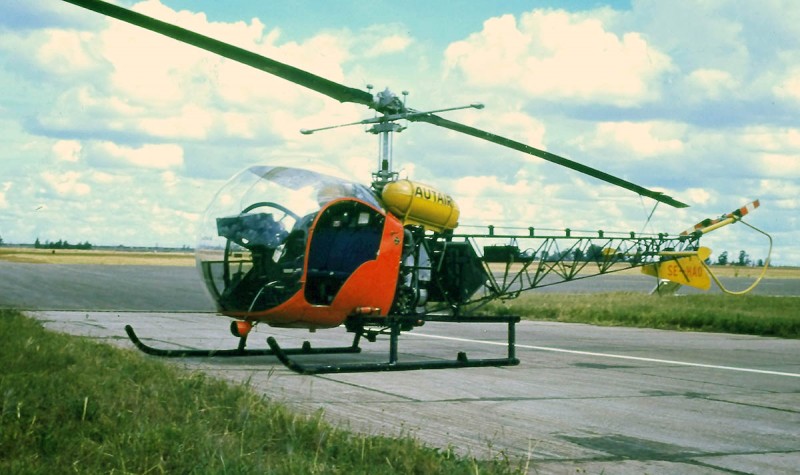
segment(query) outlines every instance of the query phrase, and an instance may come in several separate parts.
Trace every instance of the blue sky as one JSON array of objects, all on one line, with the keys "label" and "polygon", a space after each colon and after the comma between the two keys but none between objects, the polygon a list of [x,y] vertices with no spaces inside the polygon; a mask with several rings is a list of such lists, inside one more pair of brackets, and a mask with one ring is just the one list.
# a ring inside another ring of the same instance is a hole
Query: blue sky
[{"label": "blue sky", "polygon": [[[257,2],[250,0],[237,0],[222,2],[211,0],[182,0],[165,2],[175,9],[191,9],[205,12],[210,20],[233,22],[257,17],[280,27],[286,38],[296,40],[313,36],[323,29],[337,29],[341,28],[358,29],[381,24],[402,23],[407,32],[414,37],[445,46],[455,38],[460,38],[480,29],[487,18],[510,13],[518,14],[537,8],[576,11],[606,7],[625,9],[630,7],[630,1],[608,1],[580,0],[567,2],[554,0],[544,1],[518,0],[497,2],[466,0],[455,0],[435,2],[420,0],[400,2],[384,0],[367,1],[338,1],[322,2],[306,1]],[[243,17],[240,12],[248,12]]]},{"label": "blue sky", "polygon": [[[800,264],[798,221],[800,175],[800,7],[794,1],[634,2],[575,1],[310,2],[149,0],[119,4],[241,46],[352,87],[408,90],[410,106],[422,110],[482,102],[487,109],[447,113],[447,118],[482,128],[556,153],[673,196],[692,206],[681,211],[661,205],[647,222],[654,202],[551,164],[424,124],[413,124],[395,139],[395,161],[402,175],[438,186],[453,195],[462,208],[462,223],[677,233],[706,217],[715,217],[760,197],[762,205],[748,220],[776,237],[774,260],[779,264]],[[357,127],[304,136],[298,130],[349,122],[371,116],[368,110],[333,100],[265,74],[62,2],[11,2],[0,21],[0,65],[0,235],[6,243],[64,239],[102,244],[193,246],[204,209],[227,178],[249,165],[278,163],[304,166],[321,163],[366,183],[375,165],[376,139]],[[745,250],[755,259],[767,256],[763,237],[738,224],[707,237],[715,254]]]}]

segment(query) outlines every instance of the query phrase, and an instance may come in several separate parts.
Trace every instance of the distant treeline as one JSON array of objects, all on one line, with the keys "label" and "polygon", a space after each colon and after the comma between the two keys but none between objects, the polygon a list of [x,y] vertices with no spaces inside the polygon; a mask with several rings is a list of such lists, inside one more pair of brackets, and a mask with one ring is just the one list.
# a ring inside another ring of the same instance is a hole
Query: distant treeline
[{"label": "distant treeline", "polygon": [[[585,250],[580,248],[563,250],[558,252],[546,251],[539,253],[529,251],[521,252],[513,246],[511,251],[516,250],[515,260],[520,260],[524,262],[536,259],[546,262],[554,263],[559,262],[626,262],[637,266],[646,262],[638,255],[608,257],[603,247],[592,244]],[[745,250],[741,250],[736,258],[729,255],[728,251],[724,251],[716,257],[716,261],[709,258],[704,261],[709,265],[755,267],[762,267],[766,264],[764,259],[757,259],[753,260]],[[499,262],[503,262],[506,257],[502,250],[508,251],[509,246],[489,246],[483,249],[486,256],[495,255],[500,252]]]},{"label": "distant treeline", "polygon": [[67,249],[90,250],[93,248],[93,245],[87,241],[82,243],[72,244],[65,240],[59,240],[55,242],[46,241],[43,245],[37,237],[34,243],[34,248],[39,249]]},{"label": "distant treeline", "polygon": [[[585,250],[579,248],[575,249],[570,249],[555,253],[545,251],[541,253],[541,259],[547,262],[569,261],[604,262],[607,258],[603,247],[592,244]],[[752,260],[749,254],[744,250],[740,250],[737,259],[729,255],[728,251],[724,251],[718,255],[716,261],[712,261],[710,258],[705,261],[708,265],[714,264],[726,266],[753,266],[762,267],[765,261],[762,259]],[[627,256],[619,260],[627,262],[633,262],[640,257],[636,256]],[[536,254],[529,254],[527,257],[533,258]]]}]

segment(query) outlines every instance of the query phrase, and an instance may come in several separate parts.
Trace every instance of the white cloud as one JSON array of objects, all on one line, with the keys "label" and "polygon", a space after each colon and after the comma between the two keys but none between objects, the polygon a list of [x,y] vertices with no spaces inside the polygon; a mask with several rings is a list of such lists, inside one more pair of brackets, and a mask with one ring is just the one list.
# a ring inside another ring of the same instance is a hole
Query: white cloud
[{"label": "white cloud", "polygon": [[677,124],[658,122],[603,122],[597,124],[594,136],[588,143],[591,147],[616,149],[624,153],[623,159],[636,160],[666,154],[674,154],[682,152],[684,147],[681,137],[686,127]]},{"label": "white cloud", "polygon": [[774,154],[763,154],[760,158],[761,166],[769,176],[788,178],[800,178],[800,155]]},{"label": "white cloud", "polygon": [[629,32],[619,35],[606,30],[601,20],[560,11],[535,11],[523,15],[518,22],[511,14],[485,21],[483,31],[471,35],[468,39],[451,44],[445,55],[448,69],[462,72],[469,83],[483,87],[508,87],[519,90],[532,97],[545,97],[549,99],[567,99],[628,106],[654,100],[659,97],[658,78],[673,68],[670,58],[648,43],[639,32]]},{"label": "white cloud", "polygon": [[721,99],[729,96],[737,91],[741,86],[740,82],[732,76],[729,72],[717,69],[702,68],[691,72],[686,79],[691,92],[687,99],[693,102],[698,102],[710,99],[715,100]]},{"label": "white cloud", "polygon": [[0,209],[5,209],[9,207],[9,204],[6,196],[9,190],[12,188],[13,184],[10,182],[4,182],[0,188]]},{"label": "white cloud", "polygon": [[[325,99],[303,87],[253,68],[229,60],[218,60],[209,58],[206,79],[209,83],[212,91],[226,102],[240,110],[257,112],[263,115],[275,110],[294,110],[307,113],[319,107]],[[349,57],[346,41],[332,34],[324,33],[315,36],[302,43],[291,42],[279,45],[275,44],[280,36],[276,34],[269,34],[250,42],[246,49],[305,70],[334,81],[342,81],[344,76],[342,65]],[[219,36],[227,41],[228,37]]]},{"label": "white cloud", "polygon": [[736,140],[743,149],[748,152],[748,159],[753,170],[763,176],[789,178],[800,178],[800,129],[792,128],[757,126],[743,128]]},{"label": "white cloud", "polygon": [[160,137],[176,139],[192,139],[199,140],[208,138],[215,124],[214,114],[210,111],[191,104],[181,107],[179,113],[168,117],[145,117],[140,120],[141,130],[153,137]]},{"label": "white cloud", "polygon": [[529,177],[523,172],[510,182],[505,182],[494,176],[467,176],[455,179],[447,185],[447,189],[454,198],[461,210],[461,223],[471,225],[482,224],[486,225],[491,224],[501,226],[529,226],[537,223],[541,224],[547,219],[550,224],[560,225],[564,222],[554,205],[565,190],[561,184],[546,183]]},{"label": "white cloud", "polygon": [[340,34],[346,41],[348,45],[348,49],[359,58],[374,58],[386,55],[394,54],[405,51],[412,45],[414,41],[407,32],[407,28],[401,24],[383,24],[369,26],[353,33],[347,32],[340,32]]},{"label": "white cloud", "polygon": [[103,142],[98,145],[94,151],[95,154],[105,154],[101,159],[118,165],[125,164],[145,168],[165,169],[179,167],[183,164],[183,150],[179,145],[171,144],[147,144],[137,148],[118,145],[112,142]]},{"label": "white cloud", "polygon": [[87,196],[91,191],[91,187],[80,181],[82,177],[80,173],[74,171],[62,172],[51,172],[47,171],[40,174],[47,185],[60,196],[71,197]]},{"label": "white cloud", "polygon": [[249,24],[243,21],[228,22],[209,22],[205,13],[186,10],[176,11],[156,0],[145,0],[133,5],[132,10],[182,27],[195,32],[212,37],[225,37],[227,42],[242,47],[249,44],[263,36],[264,26],[260,20],[253,18]]},{"label": "white cloud", "polygon": [[[201,213],[196,213],[188,212],[161,205],[157,203],[144,203],[142,208],[147,207],[148,222],[146,226],[149,234],[166,239],[181,240],[185,242],[187,238],[193,238],[185,234],[187,230],[193,228],[201,219]],[[175,223],[182,223],[182,226],[176,226]]]},{"label": "white cloud", "polygon": [[367,57],[375,57],[402,51],[408,48],[411,43],[411,39],[406,35],[398,34],[386,36],[381,38],[365,51],[364,56]]},{"label": "white cloud", "polygon": [[742,134],[745,143],[753,147],[771,151],[788,150],[793,150],[800,153],[800,128],[769,127],[761,126],[752,126],[745,129]]},{"label": "white cloud", "polygon": [[771,90],[778,99],[789,100],[800,102],[800,69],[793,69],[789,75],[778,84]]},{"label": "white cloud", "polygon": [[495,114],[488,118],[486,114],[478,114],[480,127],[484,127],[494,130],[500,130],[504,136],[521,142],[536,148],[545,148],[545,127],[541,122],[531,117],[527,114],[517,111],[509,111]]},{"label": "white cloud", "polygon": [[165,187],[170,188],[174,188],[179,184],[179,180],[176,174],[170,170],[162,172],[160,176]]},{"label": "white cloud", "polygon": [[[106,20],[99,31],[57,30],[35,33],[24,43],[21,39],[11,45],[5,36],[0,46],[26,44],[43,68],[58,77],[72,77],[51,108],[39,112],[39,120],[47,129],[61,131],[81,131],[97,135],[110,131],[176,140],[207,140],[211,134],[253,139],[270,134],[269,126],[285,123],[288,110],[294,116],[311,114],[323,108],[324,98],[292,83],[236,62],[115,20]],[[343,77],[342,64],[348,57],[349,37],[341,38],[331,33],[320,33],[303,42],[278,44],[279,30],[267,31],[260,21],[224,23],[208,21],[203,13],[176,12],[156,1],[138,3],[133,9],[243,47],[277,60],[283,60],[330,79],[339,80]],[[91,80],[75,80],[75,74],[89,70],[92,74]],[[399,48],[393,40],[381,47],[383,53]],[[297,137],[300,126],[291,131]]]},{"label": "white cloud", "polygon": [[698,205],[702,205],[709,204],[712,200],[712,196],[707,190],[699,188],[691,188],[686,190],[687,198],[693,203]]},{"label": "white cloud", "polygon": [[797,180],[789,179],[764,179],[759,181],[757,196],[762,197],[762,205],[766,207],[765,212],[770,208],[774,208],[792,211],[791,219],[797,222],[799,215],[795,212],[800,209],[800,184]]},{"label": "white cloud", "polygon": [[59,30],[51,29],[44,32],[45,41],[36,52],[36,58],[40,66],[55,74],[64,75],[74,75],[80,72],[91,71],[99,69],[98,62],[99,58],[90,51],[97,38],[95,34],[88,32],[79,32],[68,30]]},{"label": "white cloud", "polygon": [[225,135],[232,137],[253,138],[256,136],[257,118],[254,114],[250,114],[237,112],[223,112],[220,116]]},{"label": "white cloud", "polygon": [[[113,65],[113,72],[110,76],[110,86],[115,92],[131,101],[155,104],[166,107],[183,104],[207,92],[210,85],[206,79],[209,68],[214,68],[222,61],[219,57],[200,49],[119,21],[113,20],[100,34],[99,42],[102,46],[101,54]],[[230,24],[208,22],[205,14],[185,11],[176,12],[156,1],[150,0],[134,5],[133,10],[213,37],[220,36],[233,43],[244,43],[250,45],[261,36],[263,25],[255,21],[249,25],[242,22]]]},{"label": "white cloud", "polygon": [[103,185],[114,184],[121,184],[121,182],[127,182],[131,180],[126,177],[121,177],[108,173],[100,171],[93,171],[90,176],[91,181],[95,183]]},{"label": "white cloud", "polygon": [[[38,122],[49,131],[66,131],[73,132],[78,131],[91,132],[94,136],[112,131],[116,132],[123,131],[127,132],[138,128],[133,118],[142,112],[141,108],[134,107],[122,99],[110,96],[92,85],[88,86],[81,81],[78,85],[59,94],[50,106],[38,111]],[[101,75],[99,82],[105,81],[105,77]]]},{"label": "white cloud", "polygon": [[69,162],[79,162],[82,147],[79,141],[73,140],[58,140],[53,146],[53,151],[57,160]]}]

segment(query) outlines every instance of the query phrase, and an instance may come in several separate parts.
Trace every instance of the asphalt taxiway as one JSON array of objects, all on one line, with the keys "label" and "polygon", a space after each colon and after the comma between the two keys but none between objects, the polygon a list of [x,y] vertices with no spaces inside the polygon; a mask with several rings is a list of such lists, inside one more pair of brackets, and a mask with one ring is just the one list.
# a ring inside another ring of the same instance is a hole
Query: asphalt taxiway
[{"label": "asphalt taxiway", "polygon": [[[432,446],[449,446],[480,457],[502,454],[528,461],[531,473],[792,473],[800,464],[800,341],[726,334],[691,333],[542,322],[521,322],[517,328],[517,354],[523,363],[515,367],[302,376],[288,371],[273,357],[168,360],[183,366],[237,382],[247,381],[250,386],[301,411],[324,410],[328,420],[367,433],[412,434]],[[175,304],[185,297],[181,277],[159,284],[151,271],[147,280],[124,268],[90,269],[94,276],[83,281],[75,275],[87,271],[40,265],[20,270],[0,263],[0,305],[7,306],[26,295],[28,312],[51,329],[94,338],[127,348],[134,348],[124,335],[124,324],[131,324],[146,343],[159,347],[232,348],[237,341],[227,333],[227,320],[201,310]],[[429,323],[401,337],[400,359],[452,359],[460,350],[475,358],[503,356],[505,332],[502,325],[483,324],[467,325]],[[248,347],[266,347],[265,338],[273,335],[285,347],[297,346],[306,339],[314,346],[341,346],[351,339],[342,329],[309,332],[257,326]],[[332,358],[357,361],[380,361],[386,358],[388,342],[364,343],[361,355],[303,356],[309,362]],[[51,293],[82,293],[72,307],[58,309],[48,304]],[[150,312],[135,308],[148,302],[125,302],[124,293],[135,295],[150,288]],[[9,272],[34,281],[8,283]],[[202,291],[188,302],[200,301]],[[170,294],[178,294],[169,306]]]},{"label": "asphalt taxiway", "polygon": [[[143,266],[36,264],[0,261],[0,306],[24,309],[84,310],[164,311],[214,312],[214,306],[206,294],[197,270],[193,267]],[[653,289],[655,282],[654,278],[638,274],[619,273],[598,277],[582,279],[541,288],[532,292],[547,293],[588,293],[625,291],[647,293]],[[753,292],[753,295],[800,296],[800,279],[771,278],[766,277]],[[733,290],[740,290],[748,287],[752,279],[722,278],[723,284]],[[680,290],[681,294],[697,293],[701,291],[685,287]],[[714,286],[710,292],[721,292]]]}]

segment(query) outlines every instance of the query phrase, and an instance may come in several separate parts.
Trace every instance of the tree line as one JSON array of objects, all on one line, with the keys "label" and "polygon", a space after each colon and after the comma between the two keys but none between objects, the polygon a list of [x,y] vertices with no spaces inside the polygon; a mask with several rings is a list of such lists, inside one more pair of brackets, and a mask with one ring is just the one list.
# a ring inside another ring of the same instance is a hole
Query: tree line
[{"label": "tree line", "polygon": [[82,243],[72,244],[65,240],[59,240],[54,242],[46,241],[42,244],[39,238],[37,238],[34,243],[34,248],[39,249],[66,249],[89,250],[93,249],[93,245],[87,241]]},{"label": "tree line", "polygon": [[[566,250],[560,252],[550,253],[544,251],[541,256],[542,260],[548,262],[555,262],[563,260],[584,261],[588,262],[597,261],[605,261],[607,258],[603,247],[592,244],[585,250],[579,248]],[[728,251],[724,251],[718,255],[715,261],[710,258],[706,259],[706,264],[741,266],[754,266],[761,267],[765,264],[763,259],[752,260],[749,254],[744,250],[740,250],[737,259],[730,255]],[[640,258],[637,256],[628,256],[622,259],[630,263]]]},{"label": "tree line", "polygon": [[746,266],[754,265],[760,267],[764,265],[764,259],[758,259],[754,262],[745,250],[740,250],[737,258],[735,259],[730,256],[727,251],[723,251],[717,258],[716,264],[721,265]]}]

